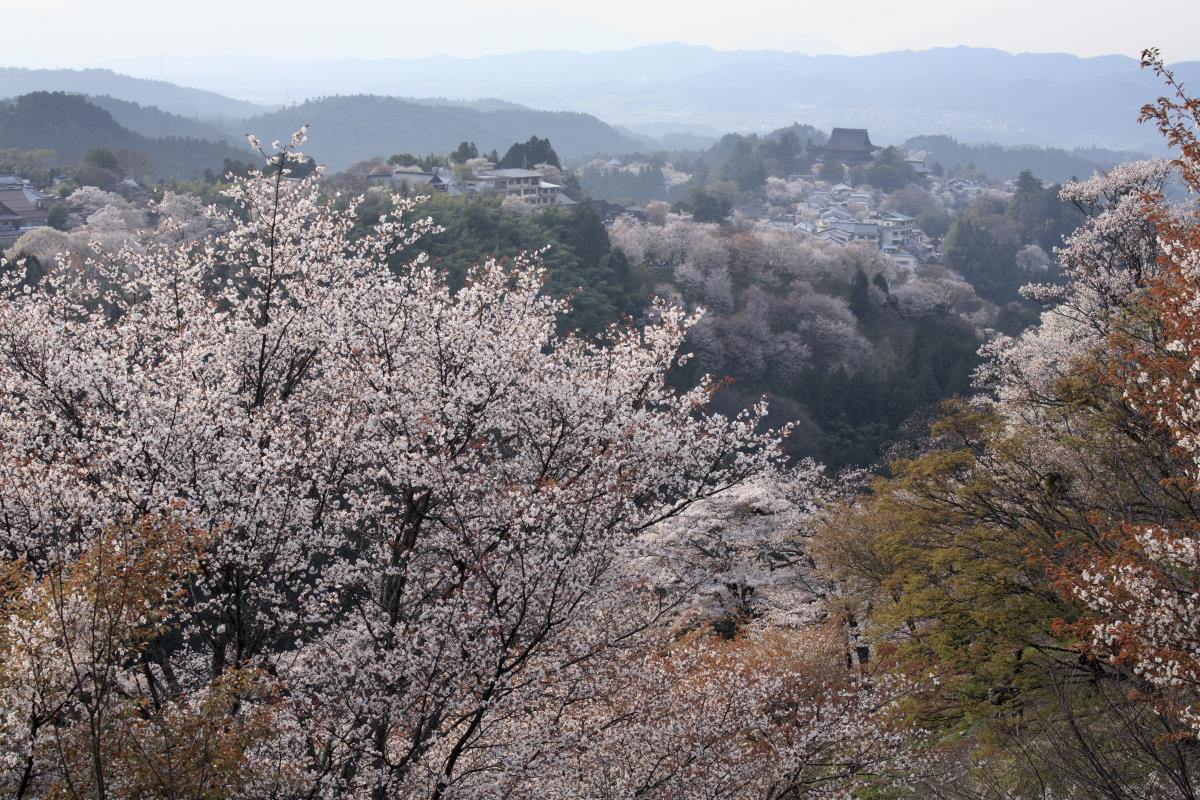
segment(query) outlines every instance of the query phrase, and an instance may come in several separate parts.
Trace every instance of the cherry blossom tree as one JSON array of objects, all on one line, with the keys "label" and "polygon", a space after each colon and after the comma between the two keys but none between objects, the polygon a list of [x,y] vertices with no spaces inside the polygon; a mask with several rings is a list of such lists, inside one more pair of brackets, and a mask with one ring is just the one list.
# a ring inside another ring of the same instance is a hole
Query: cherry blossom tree
[{"label": "cherry blossom tree", "polygon": [[[1084,551],[1058,574],[1064,591],[1085,605],[1086,615],[1074,625],[1093,655],[1134,676],[1136,692],[1184,724],[1193,736],[1200,734],[1200,611],[1200,531],[1193,505],[1200,482],[1200,438],[1196,421],[1200,403],[1195,381],[1200,372],[1200,330],[1196,312],[1200,299],[1200,211],[1193,199],[1200,186],[1199,158],[1200,101],[1188,97],[1155,51],[1146,51],[1142,63],[1160,74],[1174,94],[1144,108],[1142,118],[1156,123],[1180,155],[1171,165],[1182,177],[1193,198],[1185,205],[1169,205],[1153,183],[1136,196],[1109,201],[1114,220],[1074,238],[1076,273],[1087,277],[1094,307],[1107,312],[1093,328],[1106,332],[1104,347],[1113,354],[1097,368],[1102,382],[1119,392],[1133,419],[1146,427],[1146,436],[1165,435],[1168,443],[1161,457],[1160,484],[1179,500],[1158,505],[1149,513],[1134,508],[1110,525],[1102,541]],[[1084,198],[1100,196],[1095,190],[1079,193]]]},{"label": "cherry blossom tree", "polygon": [[1088,217],[1055,253],[1067,282],[1053,285],[1028,284],[1021,292],[1047,305],[1038,324],[1017,337],[998,337],[983,348],[989,359],[980,372],[979,384],[993,391],[1005,414],[1042,415],[1057,382],[1072,374],[1086,359],[1105,346],[1117,320],[1136,303],[1157,271],[1161,245],[1155,224],[1150,220],[1154,204],[1171,172],[1171,164],[1163,159],[1127,163],[1088,179],[1063,185],[1061,197],[1083,209]]},{"label": "cherry blossom tree", "polygon": [[1048,272],[1052,264],[1050,257],[1041,247],[1035,244],[1027,244],[1016,253],[1016,266],[1023,272],[1031,276],[1043,275]]},{"label": "cherry blossom tree", "polygon": [[[82,271],[61,262],[32,287],[10,274],[0,318],[0,549],[26,588],[42,586],[107,552],[113,531],[140,531],[165,519],[187,533],[177,568],[147,565],[136,573],[167,577],[143,584],[113,629],[125,632],[104,662],[103,693],[94,677],[54,679],[53,692],[98,718],[103,697],[113,720],[128,718],[127,703],[153,709],[120,730],[139,758],[78,794],[106,797],[158,791],[145,775],[160,775],[190,731],[212,730],[238,779],[222,783],[230,796],[393,798],[619,796],[761,796],[747,787],[828,785],[894,753],[885,722],[895,694],[846,675],[793,696],[780,688],[787,672],[749,655],[749,666],[715,670],[703,640],[691,661],[677,651],[672,624],[690,588],[636,556],[649,530],[700,502],[779,467],[780,432],[762,429],[763,403],[731,419],[706,411],[713,383],[677,392],[665,380],[698,316],[659,302],[645,328],[613,326],[599,341],[554,333],[564,302],[544,295],[537,257],[480,264],[458,292],[422,257],[390,269],[387,257],[435,230],[407,198],[364,235],[355,229],[355,200],[346,211],[320,197],[317,176],[292,179],[303,131],[269,157],[268,168],[232,185],[233,208],[200,236],[168,214],[156,230],[114,250],[94,248]],[[0,706],[17,747],[0,757],[0,786],[18,796],[44,796],[74,779],[81,756],[46,759],[44,751],[78,732],[76,716],[24,712],[44,708],[19,670],[0,682]],[[23,588],[6,610],[4,647],[61,669],[103,592],[94,581],[54,607]],[[607,766],[631,776],[606,795],[585,741],[599,735]],[[45,607],[74,609],[36,642],[20,632]],[[92,724],[78,746],[101,762],[106,728]],[[741,692],[727,716],[720,715],[724,685]],[[206,708],[217,716],[208,729],[193,720]]]},{"label": "cherry blossom tree", "polygon": [[196,197],[167,192],[161,200],[144,208],[137,207],[119,195],[91,187],[81,187],[68,197],[66,201],[85,221],[68,231],[60,231],[47,227],[34,228],[21,236],[5,255],[12,261],[24,256],[34,256],[40,263],[48,264],[60,258],[66,258],[79,267],[97,250],[115,252],[141,234],[158,227],[179,239],[201,239],[225,223],[219,218],[210,214]]}]

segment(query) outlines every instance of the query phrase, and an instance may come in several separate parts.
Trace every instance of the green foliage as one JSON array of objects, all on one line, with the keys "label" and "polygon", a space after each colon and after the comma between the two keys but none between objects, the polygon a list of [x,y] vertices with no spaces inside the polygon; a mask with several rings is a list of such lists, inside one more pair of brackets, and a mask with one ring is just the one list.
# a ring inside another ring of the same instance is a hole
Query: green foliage
[{"label": "green foliage", "polygon": [[[970,325],[952,315],[905,319],[889,308],[872,303],[860,312],[856,310],[862,328],[870,335],[877,353],[871,366],[851,374],[841,369],[809,371],[778,391],[800,402],[820,427],[821,433],[805,444],[812,455],[833,470],[876,463],[884,459],[889,448],[917,434],[907,426],[912,418],[921,418],[946,399],[969,392],[972,374],[979,364],[978,349],[981,343]],[[854,295],[866,296],[867,288],[856,278],[852,287],[851,306],[862,305]]]},{"label": "green foliage", "polygon": [[860,267],[856,272],[851,285],[849,304],[856,317],[863,318],[870,313],[872,304],[869,292],[870,281],[866,273]]},{"label": "green foliage", "polygon": [[463,141],[458,146],[450,155],[449,158],[452,163],[461,164],[472,158],[476,158],[480,155],[474,142]]},{"label": "green foliage", "polygon": [[[605,227],[596,212],[584,204],[568,209],[552,207],[531,215],[505,209],[498,200],[474,200],[436,195],[420,207],[420,213],[430,215],[446,231],[426,238],[397,258],[403,260],[423,251],[429,254],[433,263],[448,272],[454,285],[462,285],[469,268],[489,257],[509,258],[547,246],[543,259],[548,272],[546,290],[557,296],[572,297],[572,311],[560,321],[564,330],[577,330],[596,335],[624,315],[637,316],[645,307],[648,296],[624,256],[611,248]],[[359,212],[365,224],[371,222],[389,206],[386,193],[372,193]]]},{"label": "green foliage", "polygon": [[765,184],[767,172],[763,157],[748,139],[740,139],[733,144],[733,154],[721,165],[719,173],[721,180],[733,181],[742,192],[749,192],[760,188]]},{"label": "green foliage", "polygon": [[1021,401],[1017,420],[983,404],[952,403],[914,454],[891,462],[889,476],[876,478],[870,491],[831,515],[817,538],[816,552],[846,592],[847,614],[868,622],[877,661],[928,681],[908,710],[914,722],[938,735],[943,746],[959,751],[973,782],[1003,791],[968,796],[1039,798],[1080,786],[1139,786],[1159,769],[1194,771],[1194,741],[1179,741],[1168,722],[1136,695],[1145,688],[1135,675],[1088,658],[1077,647],[1070,625],[1081,613],[1073,598],[1055,582],[1061,569],[1070,569],[1081,552],[1104,546],[1104,532],[1118,519],[1195,519],[1190,498],[1162,478],[1179,472],[1169,441],[1134,416],[1117,388],[1105,384],[1098,369],[1084,368],[1058,380],[1033,409]]},{"label": "green foliage", "polygon": [[944,237],[948,232],[952,222],[950,214],[944,209],[939,208],[921,212],[917,217],[917,227],[929,236],[934,237]]},{"label": "green foliage", "polygon": [[253,164],[237,159],[224,159],[222,163],[221,178],[228,176],[237,177],[248,177],[252,170],[257,168],[258,165]]},{"label": "green foliage", "polygon": [[894,192],[912,184],[920,183],[921,179],[910,164],[906,162],[898,149],[894,147],[888,147],[878,152],[874,162],[865,171],[864,178],[866,183],[884,192]]},{"label": "green foliage", "polygon": [[846,181],[846,168],[841,162],[831,157],[826,157],[821,163],[818,175],[820,179],[829,183],[840,183]]},{"label": "green foliage", "polygon": [[1017,298],[1020,286],[1027,282],[1027,278],[1018,271],[1015,264],[1016,246],[999,240],[986,225],[969,215],[964,215],[955,220],[947,233],[943,250],[947,264],[959,272],[973,285],[980,296],[997,303],[1004,303]]},{"label": "green foliage", "polygon": [[717,180],[732,181],[742,192],[756,192],[762,188],[768,175],[784,176],[808,170],[812,164],[812,145],[816,140],[824,141],[824,135],[811,126],[795,124],[775,131],[765,136],[753,135],[727,134],[699,157],[704,167],[701,171],[696,164],[687,167],[681,159],[675,159],[677,168],[687,171],[703,172],[701,181]]},{"label": "green foliage", "polygon": [[964,213],[954,220],[946,234],[944,252],[947,264],[961,273],[984,298],[1001,305],[1017,300],[1021,286],[1033,280],[1054,281],[1057,275],[1034,276],[1021,272],[1016,265],[1016,252],[1025,244],[1036,244],[1048,252],[1061,245],[1063,239],[1081,223],[1083,216],[1079,210],[1060,201],[1058,186],[1046,186],[1027,171],[1022,173],[1012,199],[1007,203],[992,197],[982,196]]},{"label": "green foliage", "polygon": [[92,148],[85,156],[83,160],[85,164],[101,169],[115,171],[119,171],[119,163],[117,158],[111,151],[101,148]]},{"label": "green foliage", "polygon": [[532,136],[527,142],[512,144],[498,165],[502,168],[516,168],[531,169],[539,164],[550,164],[561,169],[559,158],[548,139],[540,139],[536,136]]},{"label": "green foliage", "polygon": [[796,123],[788,127],[777,130],[762,139],[759,147],[759,151],[768,174],[785,177],[789,175],[808,171],[812,165],[811,150],[818,140],[825,141],[825,135],[811,126]]},{"label": "green foliage", "polygon": [[1035,243],[1048,252],[1061,245],[1063,238],[1076,229],[1083,219],[1083,213],[1073,206],[1063,203],[1059,197],[1060,185],[1047,186],[1026,169],[1018,176],[1016,189],[1006,214],[1017,226],[1022,243]]},{"label": "green foliage", "polygon": [[416,166],[420,164],[420,159],[408,153],[402,153],[400,154],[395,154],[388,158],[387,164],[395,166]]},{"label": "green foliage", "polygon": [[611,201],[626,201],[631,204],[644,203],[653,200],[669,200],[669,193],[661,167],[650,165],[637,170],[613,169],[589,166],[579,172],[580,188],[589,197]]},{"label": "green foliage", "polygon": [[954,445],[892,464],[893,478],[878,479],[871,498],[853,513],[838,520],[841,529],[826,548],[851,546],[842,540],[853,535],[870,556],[850,563],[831,555],[848,581],[866,585],[879,602],[871,617],[881,630],[895,631],[899,657],[914,670],[927,669],[932,663],[945,682],[941,701],[952,705],[965,721],[994,714],[996,705],[1012,704],[1023,690],[1037,688],[1031,662],[1040,655],[1050,655],[1062,645],[1052,631],[1054,620],[1069,617],[1072,613],[1030,556],[1055,547],[1054,533],[1031,526],[999,524],[994,502],[1003,488],[980,464],[976,447],[982,438],[996,435],[999,421],[964,407],[938,425]]},{"label": "green foliage", "polygon": [[732,202],[730,198],[711,190],[701,188],[697,188],[692,190],[687,203],[684,207],[691,213],[695,222],[721,222],[728,217],[732,209]]},{"label": "green foliage", "polygon": [[55,204],[48,209],[47,223],[49,226],[58,230],[67,230],[68,218],[69,211],[63,204]]},{"label": "green foliage", "polygon": [[25,150],[18,148],[7,147],[0,150],[0,173],[13,173],[43,185],[49,184],[54,176],[56,154],[49,149],[37,149]]}]

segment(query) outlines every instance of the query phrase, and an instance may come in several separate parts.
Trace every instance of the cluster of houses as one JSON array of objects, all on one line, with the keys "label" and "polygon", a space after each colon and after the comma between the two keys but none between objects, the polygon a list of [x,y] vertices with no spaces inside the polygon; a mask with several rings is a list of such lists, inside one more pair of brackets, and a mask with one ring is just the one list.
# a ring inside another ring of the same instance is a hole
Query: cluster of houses
[{"label": "cluster of houses", "polygon": [[433,172],[418,171],[410,167],[397,167],[382,165],[374,168],[367,177],[369,183],[391,186],[395,190],[408,193],[438,192],[456,196],[498,196],[515,199],[532,206],[575,205],[576,201],[567,196],[564,186],[546,180],[542,173],[536,170],[512,168],[498,168],[493,164],[486,164],[472,170],[450,167],[439,167]]},{"label": "cluster of houses", "polygon": [[970,204],[986,191],[993,189],[987,183],[973,179],[965,178],[952,178],[948,179],[936,178],[929,178],[928,183],[928,189],[934,194],[951,196],[957,206],[965,206]]},{"label": "cluster of houses", "polygon": [[15,175],[0,174],[0,251],[11,245],[25,232],[34,228],[45,226],[48,220],[48,209],[49,197],[32,188],[29,182]]},{"label": "cluster of houses", "polygon": [[878,211],[873,208],[874,200],[872,192],[855,189],[843,183],[829,187],[815,188],[807,193],[797,205],[793,229],[798,233],[841,245],[860,244],[875,247],[899,266],[914,268],[936,254],[937,243],[917,227],[915,218],[897,211]]},{"label": "cluster of houses", "polygon": [[[831,186],[817,179],[815,174],[789,176],[789,181],[796,180],[811,184],[796,207],[793,228],[797,233],[843,245],[854,243],[875,247],[899,266],[915,268],[922,263],[940,258],[940,242],[919,229],[915,218],[897,211],[880,211],[874,208],[875,196],[872,191],[839,183]],[[949,206],[967,205],[989,187],[984,183],[969,179],[935,177],[928,166],[926,152],[909,152],[903,157],[933,195],[940,195]],[[871,143],[867,129],[834,128],[829,140],[820,151],[821,158],[834,158],[849,167],[870,163],[881,148]]]}]

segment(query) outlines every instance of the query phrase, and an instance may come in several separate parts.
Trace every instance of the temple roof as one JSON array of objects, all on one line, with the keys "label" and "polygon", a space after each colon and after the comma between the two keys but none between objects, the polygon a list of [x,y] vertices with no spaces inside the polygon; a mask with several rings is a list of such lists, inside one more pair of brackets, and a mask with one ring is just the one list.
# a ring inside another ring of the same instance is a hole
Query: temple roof
[{"label": "temple roof", "polygon": [[834,128],[827,143],[823,148],[828,151],[863,151],[870,152],[880,148],[871,143],[867,129]]}]

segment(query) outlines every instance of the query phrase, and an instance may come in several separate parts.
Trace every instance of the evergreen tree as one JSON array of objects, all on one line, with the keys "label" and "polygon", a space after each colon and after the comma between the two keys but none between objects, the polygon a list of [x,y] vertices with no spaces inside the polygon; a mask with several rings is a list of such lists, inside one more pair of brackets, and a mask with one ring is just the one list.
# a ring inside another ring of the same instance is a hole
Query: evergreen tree
[{"label": "evergreen tree", "polygon": [[500,168],[516,168],[531,169],[538,164],[550,164],[561,169],[561,163],[549,140],[533,136],[526,142],[513,144],[499,162]]},{"label": "evergreen tree", "polygon": [[826,157],[822,162],[819,172],[820,179],[829,183],[839,183],[844,181],[846,177],[846,168],[841,162],[831,157]]},{"label": "evergreen tree", "polygon": [[463,141],[459,145],[451,155],[450,160],[454,163],[463,163],[473,158],[477,158],[479,154],[477,147],[473,142]]}]

